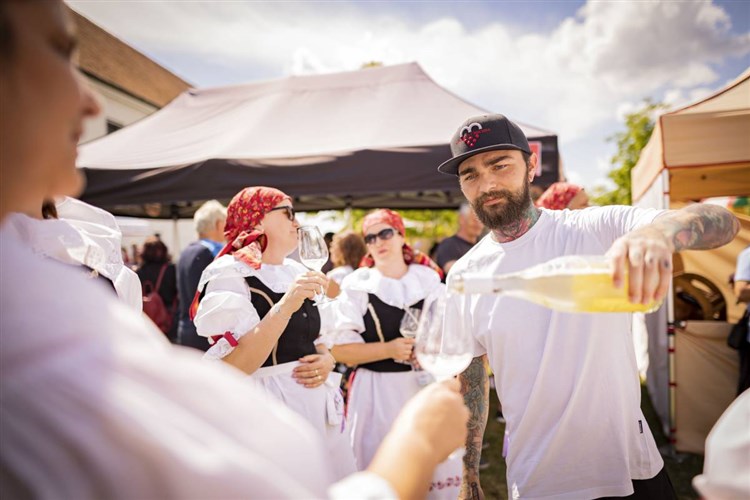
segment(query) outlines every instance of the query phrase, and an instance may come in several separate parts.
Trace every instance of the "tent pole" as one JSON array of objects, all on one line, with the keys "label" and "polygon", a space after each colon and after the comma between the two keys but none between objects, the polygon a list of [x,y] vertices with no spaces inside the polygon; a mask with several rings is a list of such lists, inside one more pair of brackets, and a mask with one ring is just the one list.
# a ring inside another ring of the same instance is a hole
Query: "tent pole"
[{"label": "tent pole", "polygon": [[[665,300],[667,308],[667,329],[668,351],[667,361],[668,369],[668,393],[669,433],[668,439],[672,454],[676,452],[675,447],[677,440],[676,434],[677,430],[676,425],[676,387],[677,385],[675,367],[675,326],[673,292],[673,280],[670,280],[670,286]],[[665,167],[662,171],[663,200],[662,204],[664,209],[670,209],[670,194],[669,173]]]}]

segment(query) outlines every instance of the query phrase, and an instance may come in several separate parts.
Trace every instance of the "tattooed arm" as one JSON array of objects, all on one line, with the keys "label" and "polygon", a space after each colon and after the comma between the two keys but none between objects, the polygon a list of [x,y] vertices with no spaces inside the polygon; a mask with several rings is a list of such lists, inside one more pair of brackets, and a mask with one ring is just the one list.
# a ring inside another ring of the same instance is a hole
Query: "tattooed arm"
[{"label": "tattooed arm", "polygon": [[461,384],[461,392],[464,397],[464,401],[469,410],[470,414],[468,425],[468,433],[465,448],[463,476],[459,498],[463,500],[480,500],[485,497],[480,485],[479,466],[483,438],[488,416],[489,400],[489,381],[484,361],[486,356],[475,357],[469,366],[459,377]]},{"label": "tattooed arm", "polygon": [[630,232],[615,241],[607,254],[614,262],[613,276],[616,286],[622,286],[627,264],[629,297],[631,301],[646,304],[664,297],[668,291],[672,275],[671,254],[683,250],[700,250],[717,248],[731,241],[739,230],[739,221],[728,211],[715,205],[695,204],[679,210],[669,211],[656,218],[653,223]]}]

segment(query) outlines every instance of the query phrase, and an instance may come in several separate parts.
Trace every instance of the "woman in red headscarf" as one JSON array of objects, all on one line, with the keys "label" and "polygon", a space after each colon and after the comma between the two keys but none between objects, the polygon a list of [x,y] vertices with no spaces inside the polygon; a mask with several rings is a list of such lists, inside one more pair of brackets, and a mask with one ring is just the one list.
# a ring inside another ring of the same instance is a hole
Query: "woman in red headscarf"
[{"label": "woman in red headscarf", "polygon": [[553,210],[562,210],[567,208],[573,210],[589,207],[589,199],[587,194],[581,186],[565,182],[558,182],[551,185],[539,198],[536,203],[537,207]]},{"label": "woman in red headscarf", "polygon": [[[344,279],[341,284],[342,293],[330,308],[335,312],[334,328],[326,333],[326,338],[337,361],[356,367],[348,397],[347,422],[352,432],[352,444],[359,469],[367,467],[395,418],[407,400],[419,391],[426,372],[416,372],[410,363],[414,340],[401,336],[400,325],[407,308],[421,308],[423,301],[429,294],[442,292],[441,271],[427,256],[409,247],[404,240],[405,230],[400,214],[387,209],[379,209],[365,216],[362,229],[368,253],[362,260],[359,268]],[[436,469],[430,494],[431,498],[457,498],[461,479],[461,459],[444,462]]]},{"label": "woman in red headscarf", "polygon": [[321,327],[321,314],[311,300],[315,294],[326,290],[328,280],[322,273],[308,270],[296,261],[286,258],[297,246],[297,222],[290,197],[277,189],[265,187],[253,187],[244,189],[233,198],[227,209],[225,232],[228,243],[213,262],[203,272],[193,310],[197,333],[208,338],[212,345],[204,356],[209,359],[221,359],[249,374],[253,382],[307,419],[323,435],[337,480],[355,471],[354,461],[347,434],[343,430],[343,400],[339,391],[341,375],[332,371],[335,361],[319,338]]}]

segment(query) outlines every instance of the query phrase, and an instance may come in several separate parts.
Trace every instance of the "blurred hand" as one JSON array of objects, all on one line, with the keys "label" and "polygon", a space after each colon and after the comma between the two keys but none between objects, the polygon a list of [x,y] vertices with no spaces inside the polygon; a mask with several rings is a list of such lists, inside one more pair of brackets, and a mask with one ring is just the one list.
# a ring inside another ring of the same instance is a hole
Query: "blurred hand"
[{"label": "blurred hand", "polygon": [[399,337],[386,343],[391,358],[397,361],[407,361],[411,358],[415,341],[415,339]]},{"label": "blurred hand", "polygon": [[465,444],[469,412],[459,391],[461,385],[457,379],[452,379],[444,382],[431,384],[423,389],[406,404],[392,426],[391,433],[397,436],[411,436],[417,439],[421,445],[428,447],[428,455],[434,457],[437,463],[444,461],[452,451]]},{"label": "blurred hand", "polygon": [[328,376],[335,366],[335,360],[331,354],[328,353],[324,354],[315,354],[305,356],[299,359],[300,365],[293,370],[292,375],[298,383],[303,385],[308,388],[313,388],[324,384]]},{"label": "blurred hand", "polygon": [[[625,284],[628,288],[629,300],[634,303],[648,304],[656,300],[661,300],[667,294],[672,276],[672,254],[674,250],[672,242],[659,230],[649,226],[645,226],[629,233],[616,240],[606,254],[613,261],[613,279],[616,287],[620,288]],[[627,271],[628,277],[628,282],[624,284],[624,278]]]}]

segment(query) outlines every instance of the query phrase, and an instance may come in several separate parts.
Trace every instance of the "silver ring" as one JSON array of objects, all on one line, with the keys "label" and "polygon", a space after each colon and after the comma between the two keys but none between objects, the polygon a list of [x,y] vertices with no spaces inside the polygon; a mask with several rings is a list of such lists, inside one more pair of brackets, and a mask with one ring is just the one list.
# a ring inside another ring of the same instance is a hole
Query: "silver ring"
[{"label": "silver ring", "polygon": [[319,376],[319,374],[318,369],[315,369],[315,375],[318,376]]},{"label": "silver ring", "polygon": [[317,377],[318,382],[319,381],[323,379],[322,378],[319,374]]}]

